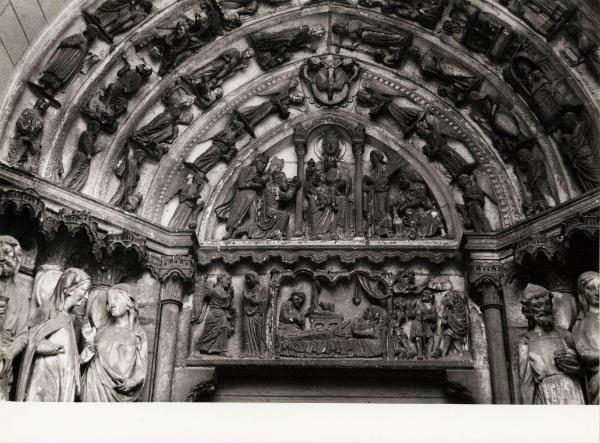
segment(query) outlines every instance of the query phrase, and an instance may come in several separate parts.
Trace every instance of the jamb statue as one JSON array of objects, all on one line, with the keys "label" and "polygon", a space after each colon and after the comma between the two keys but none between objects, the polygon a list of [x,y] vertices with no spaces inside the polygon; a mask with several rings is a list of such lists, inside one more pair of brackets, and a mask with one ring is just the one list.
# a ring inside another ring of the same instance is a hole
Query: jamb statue
[{"label": "jamb statue", "polygon": [[599,395],[600,383],[599,367],[600,361],[600,326],[598,320],[599,311],[600,279],[600,274],[593,271],[588,271],[580,275],[577,282],[577,293],[581,310],[577,320],[573,328],[573,337],[575,341],[575,348],[585,370],[587,389],[589,404],[599,405],[600,401]]},{"label": "jamb statue", "polygon": [[19,271],[23,258],[23,253],[18,240],[11,236],[1,235],[0,240],[0,401],[8,401],[13,381],[13,361],[26,348],[28,340],[28,331],[30,296],[16,282]]},{"label": "jamb statue", "polygon": [[141,394],[147,374],[147,364],[148,350],[147,337],[138,320],[138,306],[132,294],[132,288],[127,284],[118,284],[107,290],[106,308],[109,314],[108,322],[97,329],[88,323],[84,323],[82,331],[86,344],[81,356],[85,368],[82,376],[80,400],[86,402],[116,402],[135,401]]},{"label": "jamb statue", "polygon": [[528,322],[528,332],[523,335],[519,342],[519,367],[521,397],[523,404],[584,404],[583,392],[577,377],[581,368],[575,350],[575,344],[570,333],[554,325],[552,302],[552,294],[543,287],[529,284],[525,289],[522,305],[522,311]]}]

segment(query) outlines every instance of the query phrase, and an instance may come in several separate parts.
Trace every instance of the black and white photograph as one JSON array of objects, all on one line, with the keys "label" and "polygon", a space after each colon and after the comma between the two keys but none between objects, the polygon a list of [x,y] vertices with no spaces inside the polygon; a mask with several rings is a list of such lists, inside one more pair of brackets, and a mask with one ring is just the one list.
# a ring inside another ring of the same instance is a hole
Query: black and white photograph
[{"label": "black and white photograph", "polygon": [[[583,418],[600,413],[600,32],[599,0],[0,0],[0,408],[30,424],[40,402],[60,403],[99,425],[86,410],[94,402],[109,414],[162,404],[157,416],[173,407],[192,417],[215,413],[224,432],[237,426],[232,412],[224,423],[216,402],[251,409],[301,407],[316,415],[319,407],[355,407],[314,437],[326,441],[339,423],[366,427],[360,411],[420,411],[421,428],[444,428],[427,411],[466,426],[475,410],[557,414],[556,406],[575,406],[548,420],[520,417],[525,427],[559,436],[552,430],[573,421],[573,439],[600,438],[599,424]],[[279,441],[305,441],[311,419],[289,421],[298,434],[265,413],[264,422],[284,428]],[[425,441],[398,431],[403,426],[386,417],[390,441]],[[6,441],[19,440],[19,426],[10,424]],[[61,440],[59,436],[31,434],[28,441]],[[511,429],[509,420],[494,425]]]}]

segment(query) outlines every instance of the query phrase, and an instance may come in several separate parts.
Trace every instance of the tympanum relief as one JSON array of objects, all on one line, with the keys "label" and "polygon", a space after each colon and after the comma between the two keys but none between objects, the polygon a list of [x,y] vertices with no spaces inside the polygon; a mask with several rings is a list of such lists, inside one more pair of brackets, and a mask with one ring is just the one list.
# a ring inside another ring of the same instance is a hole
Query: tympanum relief
[{"label": "tympanum relief", "polygon": [[463,292],[453,287],[459,282],[449,276],[420,274],[407,270],[380,273],[365,271],[317,273],[308,270],[292,271],[271,270],[270,275],[260,275],[253,271],[232,277],[218,273],[215,282],[205,282],[195,291],[191,350],[190,358],[197,360],[223,357],[230,358],[306,358],[310,359],[329,358],[403,360],[434,360],[438,359],[467,360],[471,359],[469,331],[470,327],[469,303]]}]

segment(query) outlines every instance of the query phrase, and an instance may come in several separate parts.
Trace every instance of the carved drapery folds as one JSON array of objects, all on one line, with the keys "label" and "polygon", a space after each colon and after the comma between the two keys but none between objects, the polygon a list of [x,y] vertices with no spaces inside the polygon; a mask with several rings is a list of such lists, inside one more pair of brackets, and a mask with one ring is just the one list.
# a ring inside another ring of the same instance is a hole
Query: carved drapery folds
[{"label": "carved drapery folds", "polygon": [[[217,273],[216,280],[202,281],[194,295],[192,323],[199,328],[190,358],[194,362],[209,361],[213,363],[222,358],[312,359],[333,358],[340,359],[409,360],[445,360],[465,363],[471,359],[469,332],[470,315],[467,298],[449,278],[441,275],[419,274],[406,270],[382,273],[369,271],[365,269],[347,272],[322,272],[303,268],[296,271],[274,269],[262,276],[253,271],[232,277],[237,281],[241,280],[243,290],[233,291],[231,275]],[[240,343],[240,348],[232,344],[233,338]],[[241,306],[241,312],[234,307]]]},{"label": "carved drapery folds", "polygon": [[[505,305],[507,269],[499,259],[474,260],[462,254],[473,238],[484,243],[480,256],[508,257],[511,247],[518,276],[537,282],[546,263],[550,274],[543,282],[555,295],[555,306],[572,309],[561,321],[572,328],[577,316],[573,295],[577,276],[588,270],[590,253],[574,254],[588,239],[597,242],[598,216],[553,219],[571,197],[598,189],[597,128],[587,85],[588,70],[597,71],[597,46],[581,18],[559,0],[512,2],[492,17],[489,4],[455,0],[374,0],[291,3],[277,0],[185,1],[163,7],[165,2],[97,0],[89,4],[68,33],[50,39],[41,61],[28,56],[21,76],[32,83],[7,98],[2,156],[21,170],[14,186],[38,188],[44,199],[28,191],[0,191],[0,230],[15,236],[23,248],[22,272],[54,279],[67,266],[78,266],[93,278],[87,307],[96,313],[106,309],[106,289],[137,278],[156,288],[158,303],[151,326],[156,330],[149,395],[153,400],[171,401],[176,366],[229,365],[286,364],[363,365],[488,371],[481,353],[486,346],[495,402],[509,402]],[[508,227],[526,217],[551,219],[552,229],[511,234]],[[194,401],[214,392],[213,380],[196,386],[188,397]],[[479,316],[470,299],[480,303],[487,337],[476,340]],[[559,44],[530,38],[527,26],[548,39],[562,33]],[[559,56],[573,66],[587,64],[573,76]],[[189,299],[197,264],[200,272],[195,293]],[[15,174],[15,168],[0,166],[0,176]],[[195,257],[185,256],[196,239]],[[393,274],[375,272],[391,266]]]}]

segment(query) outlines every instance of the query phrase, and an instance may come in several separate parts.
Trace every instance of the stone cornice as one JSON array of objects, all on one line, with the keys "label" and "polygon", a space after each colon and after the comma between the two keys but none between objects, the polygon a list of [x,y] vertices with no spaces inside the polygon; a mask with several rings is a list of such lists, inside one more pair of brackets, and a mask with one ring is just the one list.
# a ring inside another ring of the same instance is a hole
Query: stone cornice
[{"label": "stone cornice", "polygon": [[94,232],[98,231],[108,233],[115,242],[125,247],[133,247],[139,255],[143,255],[137,240],[126,235],[127,232],[137,232],[146,237],[146,246],[149,250],[159,254],[170,255],[177,255],[188,254],[193,243],[193,231],[171,232],[163,227],[84,195],[66,190],[55,184],[41,178],[24,173],[9,165],[0,162],[0,182],[4,182],[7,190],[11,193],[27,194],[31,196],[31,202],[36,201],[35,195],[50,214],[50,219],[45,223],[50,230],[52,221],[68,223],[67,215],[64,211],[61,219],[60,209],[69,208],[79,214],[86,214]]},{"label": "stone cornice", "polygon": [[495,251],[499,252],[511,249],[519,242],[533,237],[542,233],[550,237],[564,235],[563,228],[568,232],[577,226],[577,220],[581,219],[582,226],[597,227],[597,223],[589,217],[581,216],[600,207],[600,189],[584,194],[561,204],[543,213],[505,229],[489,234],[481,234],[468,232],[464,234],[464,249],[471,252],[486,251]]}]

